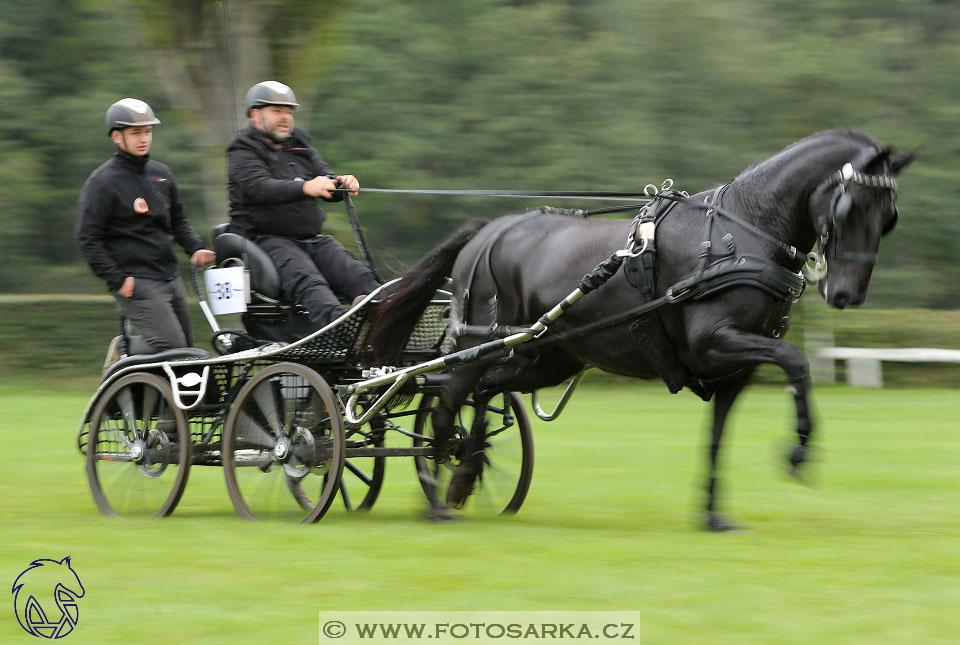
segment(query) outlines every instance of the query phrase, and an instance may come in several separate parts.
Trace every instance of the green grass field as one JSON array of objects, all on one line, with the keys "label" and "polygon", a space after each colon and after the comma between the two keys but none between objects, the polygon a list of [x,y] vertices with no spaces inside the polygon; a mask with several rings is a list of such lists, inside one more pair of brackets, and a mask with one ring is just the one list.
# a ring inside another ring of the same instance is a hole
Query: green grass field
[{"label": "green grass field", "polygon": [[[723,508],[751,531],[717,536],[698,531],[708,407],[687,393],[672,397],[658,385],[589,385],[589,377],[561,418],[551,424],[535,421],[536,473],[525,506],[516,517],[474,519],[438,524],[419,519],[424,504],[409,457],[389,462],[385,489],[372,513],[348,516],[337,504],[318,525],[244,522],[234,515],[220,469],[194,468],[178,510],[167,520],[119,520],[97,514],[73,440],[78,418],[92,389],[10,386],[0,389],[0,437],[7,451],[0,474],[0,581],[9,585],[33,559],[70,557],[85,587],[78,626],[65,643],[317,643],[319,610],[629,610],[641,613],[639,643],[957,643],[960,636],[960,393],[956,390],[855,390],[842,387],[818,389],[813,396],[820,430],[812,487],[798,486],[783,475],[779,457],[792,432],[791,398],[778,387],[748,389],[730,420],[724,457]],[[10,595],[0,621],[0,643],[34,642],[16,623]]]}]

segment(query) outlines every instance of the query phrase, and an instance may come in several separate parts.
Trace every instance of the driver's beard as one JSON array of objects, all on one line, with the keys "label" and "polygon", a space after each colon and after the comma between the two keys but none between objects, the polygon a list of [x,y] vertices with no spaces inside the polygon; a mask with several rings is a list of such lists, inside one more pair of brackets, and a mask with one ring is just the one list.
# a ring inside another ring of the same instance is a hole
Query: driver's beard
[{"label": "driver's beard", "polygon": [[292,132],[292,129],[287,131],[285,134],[279,134],[276,129],[276,126],[268,129],[263,129],[264,133],[274,142],[279,144],[287,140],[290,136]]}]

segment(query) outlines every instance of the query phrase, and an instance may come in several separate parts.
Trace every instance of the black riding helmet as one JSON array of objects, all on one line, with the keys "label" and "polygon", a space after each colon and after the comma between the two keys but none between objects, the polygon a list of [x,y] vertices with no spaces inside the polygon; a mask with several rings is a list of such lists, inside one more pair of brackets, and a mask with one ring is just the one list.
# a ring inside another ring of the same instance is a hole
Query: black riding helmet
[{"label": "black riding helmet", "polygon": [[108,108],[105,119],[108,136],[115,130],[121,130],[127,127],[154,125],[162,123],[155,116],[150,106],[146,103],[140,100],[132,98],[125,98],[116,102]]},{"label": "black riding helmet", "polygon": [[270,105],[279,105],[288,106],[295,108],[299,105],[291,88],[284,84],[276,81],[264,81],[256,84],[249,89],[245,98],[246,112],[249,117],[251,110],[260,108]]}]

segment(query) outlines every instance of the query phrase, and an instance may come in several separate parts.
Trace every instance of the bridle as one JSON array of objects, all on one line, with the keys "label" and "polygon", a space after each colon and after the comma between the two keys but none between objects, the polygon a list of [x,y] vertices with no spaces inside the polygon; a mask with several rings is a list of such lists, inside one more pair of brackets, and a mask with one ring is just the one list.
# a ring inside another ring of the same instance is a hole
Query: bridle
[{"label": "bridle", "polygon": [[817,253],[809,252],[807,260],[811,264],[818,279],[826,278],[829,261],[836,260],[857,262],[874,266],[879,255],[875,252],[839,252],[837,248],[840,237],[840,228],[849,215],[853,205],[853,200],[850,190],[851,183],[878,190],[889,190],[894,203],[893,208],[894,216],[890,223],[883,228],[882,236],[890,231],[898,218],[898,213],[895,203],[898,186],[895,178],[887,174],[871,175],[858,171],[856,167],[864,167],[883,153],[872,148],[863,152],[852,162],[845,163],[839,171],[832,173],[811,194],[811,202],[833,190],[829,214],[819,220],[817,233],[819,238]]}]

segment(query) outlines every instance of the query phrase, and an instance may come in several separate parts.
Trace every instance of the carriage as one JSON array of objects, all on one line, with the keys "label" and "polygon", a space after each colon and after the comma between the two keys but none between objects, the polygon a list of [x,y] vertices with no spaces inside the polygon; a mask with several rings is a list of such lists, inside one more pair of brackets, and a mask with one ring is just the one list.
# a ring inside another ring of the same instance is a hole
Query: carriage
[{"label": "carriage", "polygon": [[[789,307],[805,288],[800,270],[808,260],[822,279],[817,287],[829,305],[840,308],[863,301],[881,238],[897,224],[895,175],[915,158],[916,150],[898,156],[858,131],[838,130],[815,134],[754,165],[729,183],[693,196],[663,187],[646,192],[633,221],[585,219],[585,213],[543,208],[483,223],[468,223],[403,275],[384,285],[327,327],[302,336],[295,303],[283,303],[268,259],[251,244],[221,231],[215,232],[218,259],[242,256],[252,275],[253,304],[243,318],[246,331],[217,332],[213,343],[219,357],[194,349],[123,358],[107,374],[85,409],[77,436],[94,499],[103,513],[166,515],[177,506],[191,466],[222,466],[234,508],[244,517],[292,516],[305,523],[319,520],[338,496],[348,510],[370,509],[378,497],[388,457],[411,457],[433,515],[474,502],[496,512],[514,512],[523,504],[533,473],[533,438],[526,413],[517,393],[570,382],[553,413],[532,405],[540,419],[555,420],[589,365],[637,378],[662,379],[673,393],[685,387],[713,405],[705,527],[720,531],[734,527],[715,510],[717,459],[727,414],[758,363],[774,363],[784,370],[797,409],[796,443],[786,457],[794,473],[805,460],[812,431],[807,364],[798,348],[780,339]],[[572,306],[595,290],[591,308]],[[448,276],[453,277],[453,292],[440,289]]]},{"label": "carriage", "polygon": [[[441,459],[436,459],[430,419],[440,379],[427,374],[416,379],[416,403],[401,410],[380,409],[359,419],[346,419],[339,392],[378,371],[365,365],[363,355],[369,328],[367,313],[381,291],[369,295],[327,326],[296,340],[304,318],[295,303],[283,302],[270,260],[254,243],[243,249],[252,269],[252,303],[243,317],[245,328],[258,334],[218,329],[213,341],[217,356],[195,348],[126,356],[111,367],[87,405],[78,432],[78,448],[85,457],[88,480],[97,507],[103,514],[164,516],[173,512],[186,486],[191,466],[222,466],[230,498],[239,515],[251,519],[286,516],[306,523],[318,521],[338,497],[348,512],[371,509],[383,484],[387,457],[412,457],[422,483],[442,486],[446,472],[456,468],[464,439],[450,445]],[[523,502],[533,474],[533,443],[529,420],[518,396],[508,392],[481,412],[489,421],[491,483],[477,495],[477,507],[498,513],[517,511]],[[440,356],[451,304],[442,291],[429,305],[403,352],[405,363],[417,363]],[[240,238],[221,227],[214,230],[218,257],[239,261]],[[469,428],[477,412],[468,401],[462,408],[462,428]],[[387,445],[388,434],[399,436],[406,446]],[[194,285],[204,301],[195,276]]]}]

